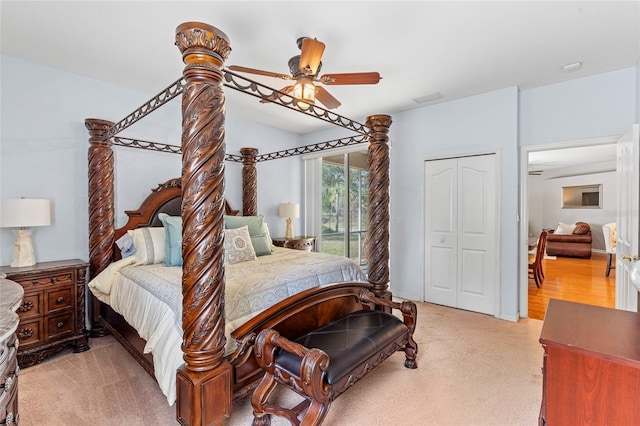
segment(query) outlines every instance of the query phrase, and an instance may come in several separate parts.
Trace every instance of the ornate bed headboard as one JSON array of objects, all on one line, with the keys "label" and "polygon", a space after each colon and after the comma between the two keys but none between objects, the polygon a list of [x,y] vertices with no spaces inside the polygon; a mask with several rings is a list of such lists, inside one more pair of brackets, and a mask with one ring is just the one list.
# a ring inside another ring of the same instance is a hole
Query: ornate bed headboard
[{"label": "ornate bed headboard", "polygon": [[[129,230],[149,226],[155,227],[163,225],[158,217],[159,213],[165,213],[171,216],[181,216],[182,187],[180,178],[175,178],[158,185],[142,203],[138,210],[133,210],[125,211],[129,219],[123,227],[115,229],[114,241],[116,241]],[[239,210],[233,210],[225,198],[225,214],[235,216],[239,214]],[[114,260],[120,259],[120,250],[114,242]]]}]

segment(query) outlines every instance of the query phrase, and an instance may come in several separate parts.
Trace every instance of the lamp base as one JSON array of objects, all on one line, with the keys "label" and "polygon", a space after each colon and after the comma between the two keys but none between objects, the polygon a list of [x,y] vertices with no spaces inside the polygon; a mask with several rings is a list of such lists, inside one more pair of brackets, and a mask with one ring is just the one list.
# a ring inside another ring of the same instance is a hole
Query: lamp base
[{"label": "lamp base", "polygon": [[15,235],[13,254],[13,259],[10,267],[20,267],[31,266],[36,263],[33,248],[31,231],[24,229],[14,231]]},{"label": "lamp base", "polygon": [[285,238],[289,239],[293,239],[295,235],[294,232],[293,223],[291,218],[287,218],[289,219],[286,219],[286,227]]}]

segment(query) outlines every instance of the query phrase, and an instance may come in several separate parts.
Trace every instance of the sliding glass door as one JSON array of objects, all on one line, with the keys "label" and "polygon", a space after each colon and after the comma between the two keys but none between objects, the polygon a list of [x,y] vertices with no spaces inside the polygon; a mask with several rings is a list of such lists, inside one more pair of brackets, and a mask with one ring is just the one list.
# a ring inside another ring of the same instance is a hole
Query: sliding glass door
[{"label": "sliding glass door", "polygon": [[364,251],[364,242],[368,228],[368,178],[367,151],[358,151],[335,155],[322,157],[322,185],[321,222],[322,226],[321,237],[321,252],[345,256],[353,259],[364,267],[368,263]]}]

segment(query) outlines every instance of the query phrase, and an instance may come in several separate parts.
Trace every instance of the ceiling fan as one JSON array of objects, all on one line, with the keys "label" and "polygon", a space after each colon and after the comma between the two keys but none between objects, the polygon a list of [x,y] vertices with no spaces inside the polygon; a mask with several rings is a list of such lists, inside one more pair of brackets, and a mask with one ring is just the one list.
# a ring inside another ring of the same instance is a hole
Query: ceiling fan
[{"label": "ceiling fan", "polygon": [[[379,72],[343,73],[318,75],[322,65],[321,59],[326,45],[314,38],[302,37],[296,41],[302,53],[291,58],[288,63],[291,75],[282,74],[234,65],[229,66],[229,70],[278,78],[285,80],[295,81],[296,83],[283,87],[280,91],[302,102],[298,102],[298,106],[304,109],[318,101],[328,109],[333,109],[338,107],[342,104],[323,87],[313,83],[320,83],[330,85],[377,84],[381,78]],[[260,100],[262,103],[272,101],[268,98]],[[272,99],[278,95],[272,95]]]}]

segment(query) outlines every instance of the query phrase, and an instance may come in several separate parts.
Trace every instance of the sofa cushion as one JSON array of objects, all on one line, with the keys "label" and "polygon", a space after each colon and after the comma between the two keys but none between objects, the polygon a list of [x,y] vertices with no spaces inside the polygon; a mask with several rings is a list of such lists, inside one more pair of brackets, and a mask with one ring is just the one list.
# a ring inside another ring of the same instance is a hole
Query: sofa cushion
[{"label": "sofa cushion", "polygon": [[587,234],[590,230],[590,225],[584,222],[577,222],[576,225],[575,229],[573,230],[573,234],[578,235],[583,235]]}]

